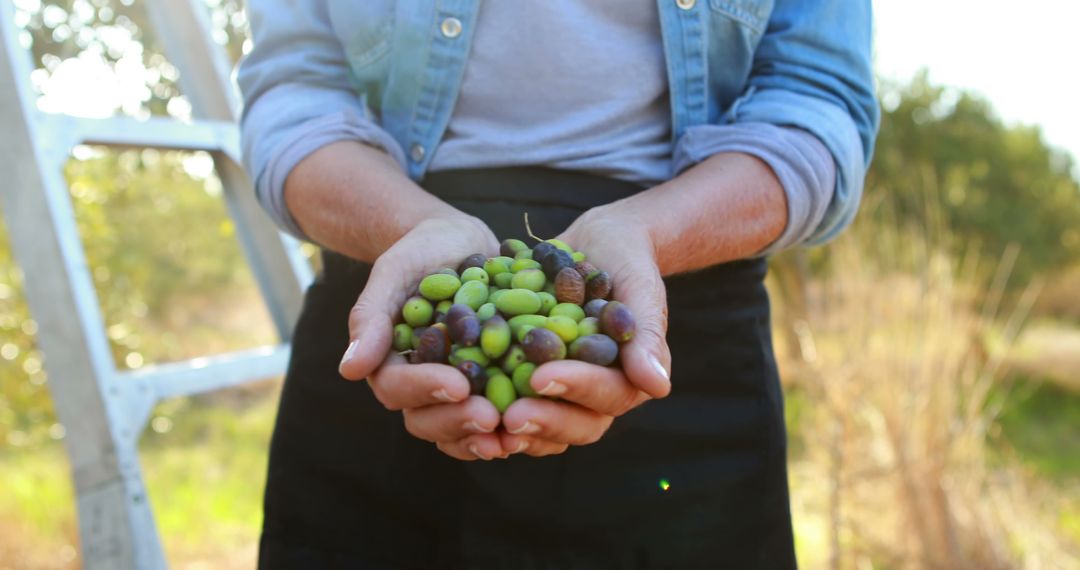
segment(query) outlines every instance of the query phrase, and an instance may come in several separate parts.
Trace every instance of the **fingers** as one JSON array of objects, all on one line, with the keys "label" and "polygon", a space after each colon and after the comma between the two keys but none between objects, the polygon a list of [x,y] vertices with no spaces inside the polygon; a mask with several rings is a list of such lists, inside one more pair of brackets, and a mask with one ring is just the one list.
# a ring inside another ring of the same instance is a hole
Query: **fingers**
[{"label": "fingers", "polygon": [[666,342],[668,318],[665,286],[654,264],[636,267],[631,271],[622,271],[616,283],[615,298],[626,305],[634,315],[637,324],[634,336],[629,342],[620,347],[620,360],[627,377],[632,384],[654,398],[665,398],[671,391],[670,373],[671,367],[671,354]]},{"label": "fingers", "polygon": [[481,460],[491,460],[497,458],[505,458],[509,455],[504,452],[498,436],[494,434],[471,435],[463,440],[451,442],[440,442],[435,445],[442,452],[457,459],[466,461]]},{"label": "fingers", "polygon": [[519,454],[523,454],[535,457],[541,457],[551,455],[555,455],[563,453],[569,448],[568,444],[551,441],[528,436],[510,434],[505,432],[500,432],[500,439],[503,452],[510,455]]},{"label": "fingers", "polygon": [[437,404],[459,402],[469,397],[469,383],[461,373],[452,367],[440,364],[410,364],[401,356],[392,352],[380,367],[369,376],[369,384],[379,402],[389,410],[400,410],[406,408],[416,408]]},{"label": "fingers", "polygon": [[383,256],[374,264],[364,289],[349,315],[350,343],[339,366],[339,372],[345,379],[358,380],[366,378],[382,363],[391,346],[393,322],[398,307],[403,304],[407,290],[403,272],[397,266],[392,257]]},{"label": "fingers", "polygon": [[564,360],[546,363],[536,369],[530,381],[533,388],[541,395],[558,397],[604,415],[613,416],[620,416],[647,400],[649,396],[632,384],[620,370],[572,360]]},{"label": "fingers", "polygon": [[[572,403],[536,398],[524,398],[513,403],[503,415],[503,423],[509,436],[529,436],[533,439],[545,440],[559,444],[576,445],[585,445],[596,442],[610,426],[614,418],[608,415],[604,415]],[[510,440],[509,445],[504,441],[504,450],[513,450],[517,448],[516,440]]]},{"label": "fingers", "polygon": [[[417,408],[407,408],[403,410],[406,430],[414,436],[429,442],[442,443],[456,442],[477,434],[492,434],[499,424],[500,418],[498,410],[487,400],[480,396],[472,396],[462,402],[454,404],[443,404]],[[464,450],[468,452],[467,445]]]}]

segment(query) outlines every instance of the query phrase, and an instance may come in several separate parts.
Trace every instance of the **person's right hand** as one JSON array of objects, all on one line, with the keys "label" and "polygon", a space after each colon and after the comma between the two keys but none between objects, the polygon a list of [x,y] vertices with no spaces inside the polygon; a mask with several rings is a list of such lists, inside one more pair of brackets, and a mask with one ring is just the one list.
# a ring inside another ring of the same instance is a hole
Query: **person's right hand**
[{"label": "person's right hand", "polygon": [[392,327],[406,299],[424,276],[440,267],[455,267],[468,255],[480,253],[488,257],[497,255],[498,241],[486,225],[474,217],[458,214],[423,220],[382,254],[373,265],[366,285],[349,315],[350,343],[339,367],[342,376],[351,380],[367,379],[376,397],[389,410],[402,410],[406,428],[415,437],[435,443],[442,452],[461,460],[489,459],[505,456],[495,431],[500,422],[500,413],[486,398],[471,395],[468,380],[453,367],[445,364],[410,364],[401,356],[391,351]]}]

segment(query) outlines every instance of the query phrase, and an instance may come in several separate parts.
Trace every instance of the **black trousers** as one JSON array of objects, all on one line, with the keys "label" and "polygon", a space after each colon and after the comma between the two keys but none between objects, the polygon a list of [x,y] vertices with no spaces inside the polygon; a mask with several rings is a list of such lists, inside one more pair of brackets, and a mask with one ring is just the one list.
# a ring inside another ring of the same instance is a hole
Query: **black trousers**
[{"label": "black trousers", "polygon": [[[401,415],[382,409],[365,383],[344,381],[336,369],[348,341],[347,314],[365,284],[369,266],[326,252],[323,273],[308,291],[299,323],[271,447],[259,568],[541,569],[672,568],[786,569],[795,567],[787,485],[782,397],[771,345],[768,298],[763,283],[766,267],[762,260],[738,261],[666,280],[670,316],[668,339],[673,359],[673,390],[669,398],[650,402],[620,418],[598,443],[546,458],[519,456],[488,462],[458,462],[405,432]],[[427,177],[425,188],[462,210],[484,219],[499,238],[524,237],[523,213],[527,211],[535,234],[552,238],[587,209],[640,191],[635,185],[584,174],[532,168],[440,172]]]}]

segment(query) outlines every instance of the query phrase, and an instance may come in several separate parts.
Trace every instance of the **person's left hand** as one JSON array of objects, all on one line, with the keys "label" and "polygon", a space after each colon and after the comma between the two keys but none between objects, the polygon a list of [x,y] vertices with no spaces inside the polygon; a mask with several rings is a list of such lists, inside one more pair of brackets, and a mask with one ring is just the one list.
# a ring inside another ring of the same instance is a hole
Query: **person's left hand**
[{"label": "person's left hand", "polygon": [[670,391],[671,356],[665,338],[667,327],[666,291],[655,258],[655,250],[641,218],[617,203],[589,210],[557,238],[587,254],[588,261],[611,275],[614,286],[610,299],[625,303],[636,319],[637,325],[633,340],[620,346],[619,368],[603,367],[579,361],[565,360],[546,363],[536,369],[531,379],[531,386],[542,395],[557,396],[558,400],[527,398],[518,399],[504,412],[501,439],[504,452],[540,456],[562,453],[571,445],[585,445],[598,441],[616,418],[652,398],[664,398]]}]

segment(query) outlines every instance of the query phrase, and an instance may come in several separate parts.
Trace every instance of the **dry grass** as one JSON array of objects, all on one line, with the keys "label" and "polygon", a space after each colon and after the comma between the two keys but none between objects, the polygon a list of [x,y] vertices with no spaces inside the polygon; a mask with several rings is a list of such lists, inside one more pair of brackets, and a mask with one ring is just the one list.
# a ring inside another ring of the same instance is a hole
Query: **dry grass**
[{"label": "dry grass", "polygon": [[1077,547],[1058,533],[1050,495],[1036,489],[1013,467],[990,468],[988,458],[988,431],[1007,400],[990,396],[1002,375],[1005,359],[1027,311],[1037,296],[1038,286],[1029,287],[1013,308],[1002,309],[1003,288],[1018,251],[1006,251],[989,282],[983,277],[975,250],[957,262],[937,246],[941,233],[923,228],[900,230],[877,224],[854,229],[830,247],[827,271],[805,288],[798,310],[777,311],[790,327],[789,346],[780,351],[786,375],[808,399],[798,432],[806,452],[792,463],[793,509],[805,565],[834,569],[937,569],[1080,568]]}]

